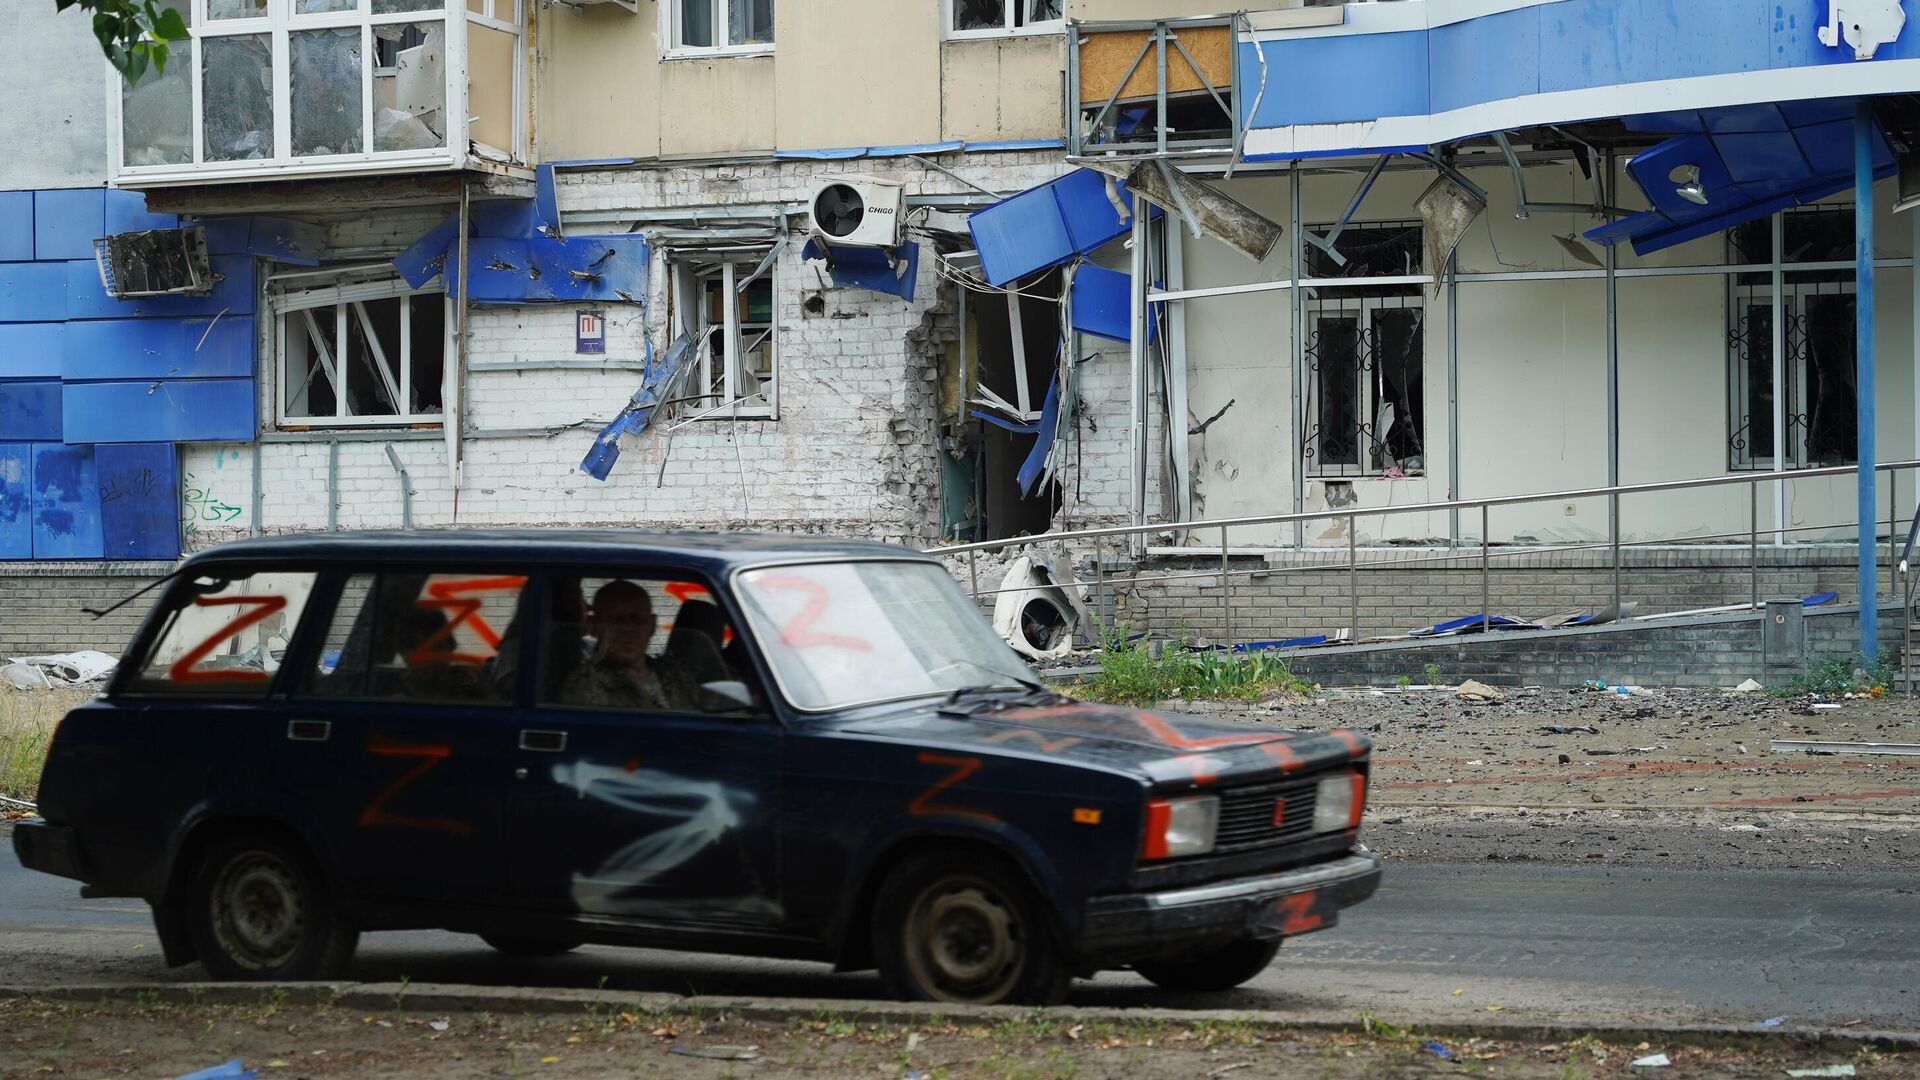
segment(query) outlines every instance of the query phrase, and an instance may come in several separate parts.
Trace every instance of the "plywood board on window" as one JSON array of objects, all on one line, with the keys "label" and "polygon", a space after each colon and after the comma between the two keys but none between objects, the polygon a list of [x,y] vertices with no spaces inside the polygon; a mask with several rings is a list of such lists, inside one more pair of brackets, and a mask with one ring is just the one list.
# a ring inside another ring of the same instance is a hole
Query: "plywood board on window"
[{"label": "plywood board on window", "polygon": [[[1081,102],[1103,104],[1121,85],[1120,101],[1155,97],[1158,91],[1157,49],[1152,43],[1151,30],[1085,34],[1081,40],[1079,63]],[[1169,94],[1205,92],[1207,82],[1224,95],[1231,90],[1234,41],[1230,26],[1188,28],[1176,31],[1179,42],[1194,61],[1190,64],[1170,38],[1167,45],[1166,89]]]},{"label": "plywood board on window", "polygon": [[475,140],[525,157],[523,148],[517,147],[514,140],[514,104],[515,98],[514,59],[517,40],[515,36],[484,26],[470,23],[468,27],[469,73],[469,137]]}]

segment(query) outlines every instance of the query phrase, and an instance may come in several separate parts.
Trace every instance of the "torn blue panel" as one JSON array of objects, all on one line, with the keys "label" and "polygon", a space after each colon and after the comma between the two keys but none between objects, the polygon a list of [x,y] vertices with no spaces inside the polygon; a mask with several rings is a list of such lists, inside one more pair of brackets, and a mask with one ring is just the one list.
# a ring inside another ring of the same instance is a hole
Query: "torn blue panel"
[{"label": "torn blue panel", "polygon": [[180,224],[177,215],[150,212],[147,208],[145,193],[123,189],[108,189],[105,194],[105,236],[129,232],[176,228]]},{"label": "torn blue panel", "polygon": [[99,482],[94,447],[65,445],[58,443],[33,443],[32,519],[33,557],[37,559],[98,559],[104,555]]},{"label": "torn blue panel", "polygon": [[1062,148],[1065,144],[1062,139],[1029,139],[977,142],[967,142],[963,148],[968,152],[988,152],[1030,150]]},{"label": "torn blue panel", "polygon": [[71,443],[209,442],[250,441],[256,433],[255,383],[250,379],[187,379],[67,384],[63,393],[63,436]]},{"label": "torn blue panel", "polygon": [[318,266],[325,251],[325,231],[320,226],[290,219],[257,216],[249,219],[249,237],[247,253],[293,265]]},{"label": "torn blue panel", "polygon": [[228,316],[217,319],[135,319],[70,323],[66,331],[62,376],[67,382],[151,378],[251,377],[254,370],[254,322],[251,316]]},{"label": "torn blue panel", "polygon": [[650,344],[647,351],[646,369],[641,385],[618,416],[601,430],[578,468],[598,480],[605,480],[620,457],[619,439],[622,435],[642,432],[648,427],[680,372],[692,359],[696,351],[690,336],[683,334],[673,341],[659,364],[655,364]]},{"label": "torn blue panel", "polygon": [[102,445],[95,450],[101,506],[104,557],[111,559],[177,559],[180,553],[178,476],[174,445],[163,443]]},{"label": "torn blue panel", "polygon": [[62,365],[65,323],[23,323],[19,324],[0,324],[0,379],[21,378],[60,378]]},{"label": "torn blue panel", "polygon": [[542,164],[536,168],[536,184],[535,188],[533,234],[548,237],[562,237],[560,215],[558,210],[554,168],[551,164]]},{"label": "torn blue panel", "polygon": [[971,215],[967,221],[988,283],[1000,288],[1030,273],[1065,263],[1078,255],[1089,253],[1124,234],[1131,228],[1133,200],[1123,181],[1113,180],[1091,170],[1079,169],[1051,182],[1031,188]]},{"label": "torn blue panel", "polygon": [[1499,615],[1488,617],[1473,615],[1434,624],[1428,627],[1410,632],[1409,636],[1420,637],[1446,635],[1468,630],[1477,630],[1483,623],[1495,630],[1508,629],[1539,629],[1538,625]]},{"label": "torn blue panel", "polygon": [[[504,239],[527,239],[534,236],[538,218],[533,200],[521,199],[506,199],[473,204],[470,208],[471,235]],[[447,239],[449,243],[456,239],[458,221],[455,217],[447,226]]]},{"label": "torn blue panel", "polygon": [[0,262],[33,261],[34,228],[33,200],[31,191],[0,192]]},{"label": "torn blue panel", "polygon": [[1125,343],[1131,339],[1132,298],[1130,274],[1083,263],[1073,271],[1071,298],[1072,329]]},{"label": "torn blue panel", "polygon": [[1246,653],[1311,647],[1328,644],[1330,640],[1328,635],[1314,635],[1292,639],[1249,642],[1230,646],[1215,646],[1225,651]]},{"label": "torn blue panel", "polygon": [[829,261],[828,274],[835,288],[860,288],[912,300],[916,286],[919,244],[910,241],[891,249],[836,247],[824,251],[816,238],[808,241],[802,252],[803,259]]},{"label": "torn blue panel", "polygon": [[1802,604],[1803,608],[1809,608],[1822,606],[1836,602],[1838,598],[1838,593],[1830,591],[1813,595],[1803,599]]},{"label": "torn blue panel", "polygon": [[[647,290],[648,250],[644,236],[635,234],[605,236],[579,236],[564,240],[541,238],[527,240],[473,239],[469,244],[470,280],[466,283],[469,299],[481,304],[515,304],[593,301],[643,303]],[[446,284],[450,295],[458,290],[458,273],[453,273]]]},{"label": "torn blue panel", "polygon": [[459,225],[457,216],[450,216],[423,235],[392,260],[392,264],[412,288],[419,289],[441,273],[450,255],[450,247],[458,237]]},{"label": "torn blue panel", "polygon": [[1030,423],[1023,423],[1007,419],[996,414],[980,410],[971,410],[969,415],[1016,434],[1034,434],[1035,426]]},{"label": "torn blue panel", "polygon": [[1055,442],[1059,408],[1059,378],[1050,380],[1041,416],[1035,428],[1036,442],[1016,475],[1023,496],[1031,497],[1034,493]]},{"label": "torn blue panel", "polygon": [[0,560],[31,559],[32,555],[31,505],[32,501],[32,445],[24,442],[0,443]]},{"label": "torn blue panel", "polygon": [[56,381],[2,381],[0,385],[0,440],[17,441],[60,441],[63,433],[62,383]]},{"label": "torn blue panel", "polygon": [[34,237],[35,259],[41,261],[92,259],[93,241],[105,235],[105,188],[82,189],[43,190],[35,192]]},{"label": "torn blue panel", "polygon": [[877,158],[887,158],[917,155],[930,155],[962,151],[966,145],[962,140],[927,144],[868,147],[867,156]]},{"label": "torn blue panel", "polygon": [[845,160],[863,157],[867,152],[867,147],[850,147],[846,148],[815,149],[778,151],[775,156],[780,159],[819,160]]},{"label": "torn blue panel", "polygon": [[107,296],[100,282],[96,266],[91,260],[65,263],[65,318],[72,320],[97,319],[210,317],[224,312],[228,317],[255,313],[255,260],[246,255],[213,256],[210,261],[215,280],[213,289],[206,295],[176,295],[117,300]]},{"label": "torn blue panel", "polygon": [[[0,322],[61,322],[66,316],[67,264],[57,263],[0,263]],[[87,262],[90,273],[93,264]],[[99,284],[96,272],[95,287]]]},{"label": "torn blue panel", "polygon": [[246,254],[251,241],[251,228],[250,219],[243,217],[212,218],[199,223],[210,255],[239,255]]}]

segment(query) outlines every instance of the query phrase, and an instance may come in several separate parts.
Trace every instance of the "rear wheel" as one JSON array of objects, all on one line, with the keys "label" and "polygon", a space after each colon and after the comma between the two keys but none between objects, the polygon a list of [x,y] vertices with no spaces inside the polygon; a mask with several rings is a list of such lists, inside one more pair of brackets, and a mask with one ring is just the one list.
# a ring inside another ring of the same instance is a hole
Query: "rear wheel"
[{"label": "rear wheel", "polygon": [[1253,939],[1239,939],[1218,947],[1172,960],[1141,962],[1134,965],[1136,972],[1163,988],[1171,990],[1212,992],[1233,989],[1256,977],[1271,964],[1281,945],[1281,940],[1262,941]]},{"label": "rear wheel", "polygon": [[238,834],[213,841],[202,854],[190,883],[187,917],[197,956],[212,977],[228,980],[305,980],[331,977],[344,969],[357,944],[358,933],[342,919],[313,860],[293,844],[270,834]]},{"label": "rear wheel", "polygon": [[481,939],[495,950],[507,956],[517,958],[541,958],[562,955],[579,948],[582,942],[567,940],[530,938],[506,935],[480,934]]},{"label": "rear wheel", "polygon": [[991,857],[931,853],[911,858],[893,871],[882,887],[875,905],[874,953],[882,976],[892,994],[903,999],[973,1004],[1054,1004],[1064,1000],[1070,979],[1062,963],[1053,930],[1033,890],[1016,870]]}]

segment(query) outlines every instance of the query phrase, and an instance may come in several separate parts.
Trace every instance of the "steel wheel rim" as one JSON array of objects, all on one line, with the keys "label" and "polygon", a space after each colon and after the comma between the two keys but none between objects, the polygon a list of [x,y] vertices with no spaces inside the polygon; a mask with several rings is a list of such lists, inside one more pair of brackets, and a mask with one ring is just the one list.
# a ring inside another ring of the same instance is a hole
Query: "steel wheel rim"
[{"label": "steel wheel rim", "polygon": [[257,971],[285,966],[297,952],[306,935],[307,912],[296,872],[283,859],[264,851],[247,852],[227,862],[214,885],[210,899],[213,931],[223,952],[238,965]]},{"label": "steel wheel rim", "polygon": [[972,875],[956,875],[942,879],[921,892],[910,909],[903,928],[906,962],[917,984],[936,1000],[963,1003],[994,1003],[1012,994],[1027,966],[1027,936],[1017,911],[993,885]]}]

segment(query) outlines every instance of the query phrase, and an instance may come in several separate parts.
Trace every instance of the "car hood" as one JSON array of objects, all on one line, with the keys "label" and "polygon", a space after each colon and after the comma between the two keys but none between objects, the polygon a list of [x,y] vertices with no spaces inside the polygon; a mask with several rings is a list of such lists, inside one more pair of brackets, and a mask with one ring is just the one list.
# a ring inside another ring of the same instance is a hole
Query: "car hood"
[{"label": "car hood", "polygon": [[1365,757],[1372,747],[1366,736],[1347,730],[1313,733],[1252,726],[1094,703],[1072,702],[1046,705],[1018,705],[1003,709],[916,711],[854,721],[840,729],[850,733],[925,742],[945,749],[1017,752],[1141,773],[1157,787],[1199,786],[1264,779],[1338,766]]}]

